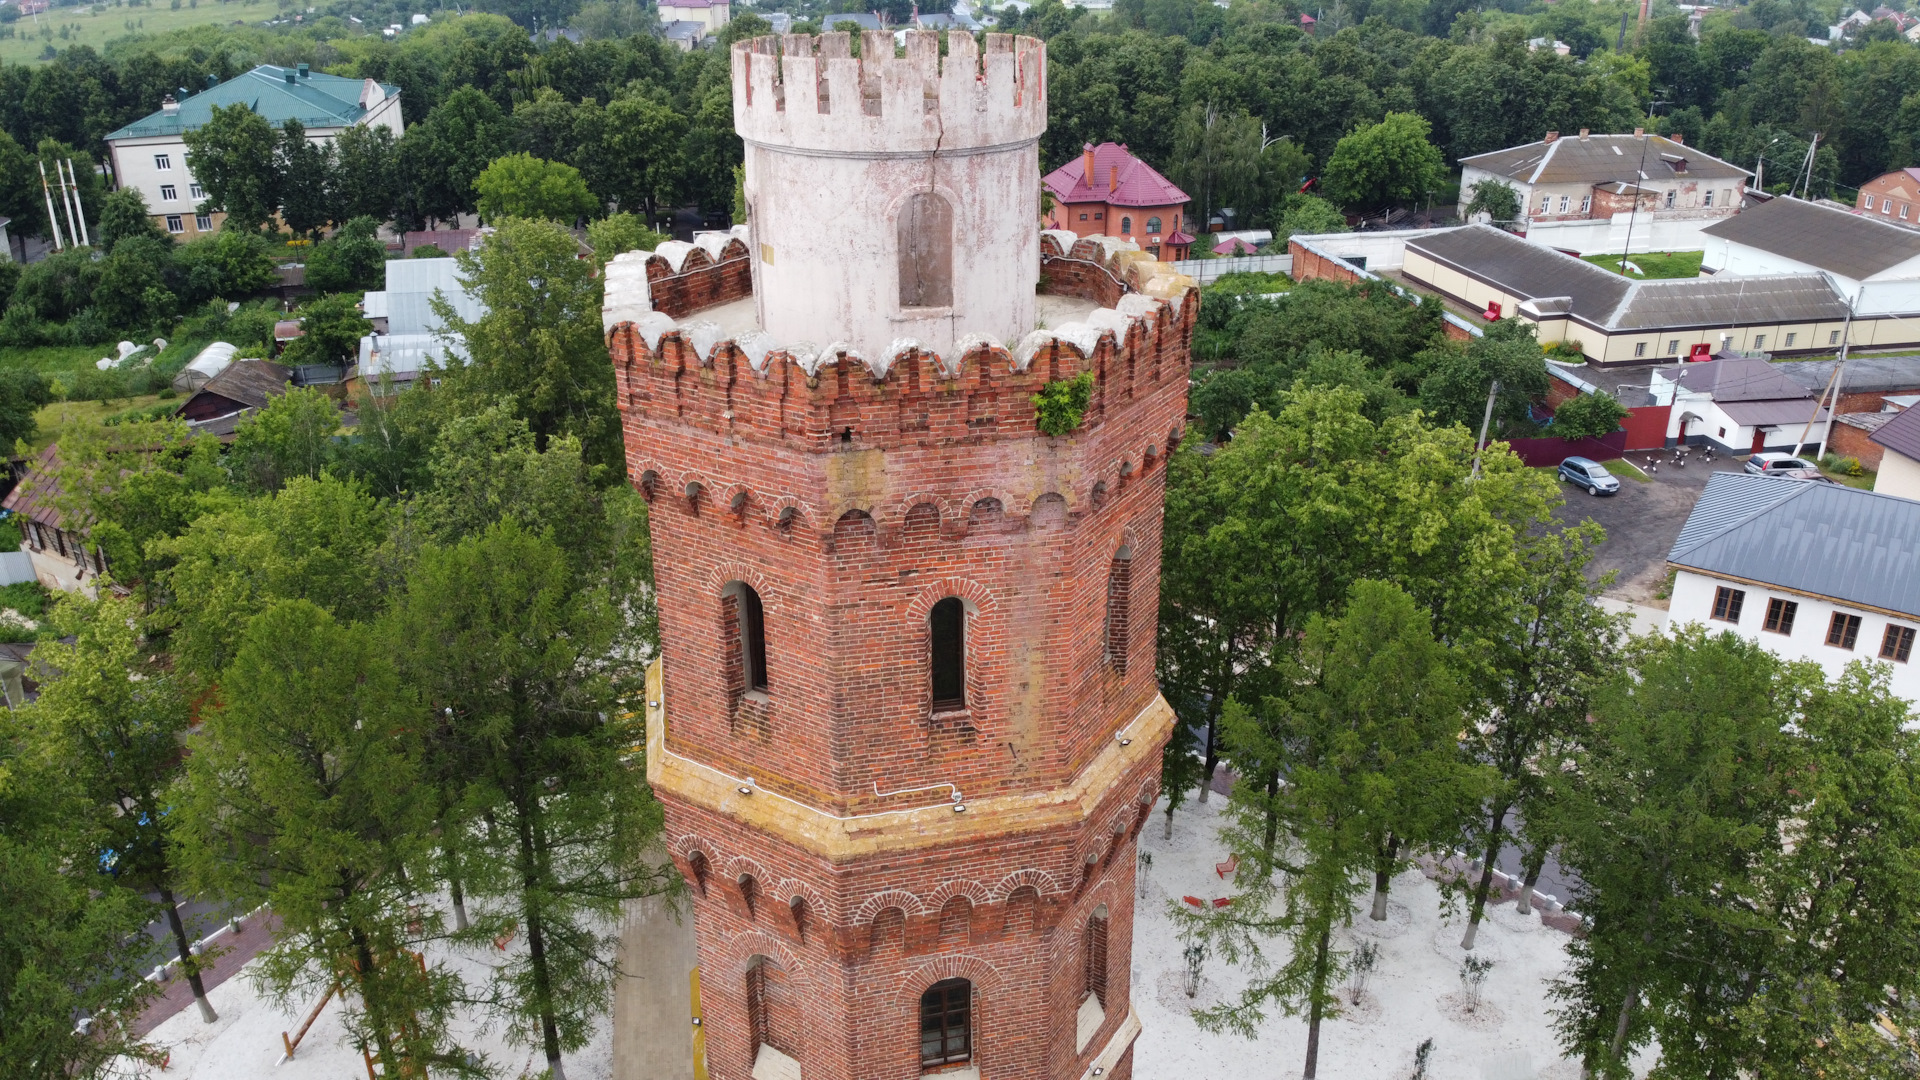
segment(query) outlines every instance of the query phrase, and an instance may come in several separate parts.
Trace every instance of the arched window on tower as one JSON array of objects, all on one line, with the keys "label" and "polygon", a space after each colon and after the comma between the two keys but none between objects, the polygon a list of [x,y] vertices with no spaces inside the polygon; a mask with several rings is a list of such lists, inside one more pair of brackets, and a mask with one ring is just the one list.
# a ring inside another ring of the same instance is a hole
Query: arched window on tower
[{"label": "arched window on tower", "polygon": [[900,307],[950,307],[953,302],[953,212],[946,199],[935,192],[917,192],[907,199],[897,222],[897,236]]},{"label": "arched window on tower", "polygon": [[1151,235],[1157,235],[1161,233],[1162,219],[1156,215],[1147,219],[1146,228],[1146,232]]},{"label": "arched window on tower", "polygon": [[923,1069],[967,1062],[972,1058],[971,984],[968,980],[956,978],[937,982],[922,995],[920,1013],[921,1062]]},{"label": "arched window on tower", "polygon": [[931,706],[933,712],[957,711],[966,708],[965,677],[965,604],[959,597],[947,597],[934,604],[929,615]]},{"label": "arched window on tower", "polygon": [[769,688],[766,642],[763,605],[757,591],[743,581],[732,581],[723,590],[722,634],[726,649],[723,670],[731,696],[736,699],[743,693],[766,693]]},{"label": "arched window on tower", "polygon": [[1123,216],[1121,220],[1121,234],[1128,237],[1132,232],[1132,221],[1130,216]]},{"label": "arched window on tower", "polygon": [[1111,560],[1107,596],[1106,629],[1106,662],[1119,674],[1125,675],[1130,648],[1131,554],[1129,547],[1122,546]]},{"label": "arched window on tower", "polygon": [[1076,1049],[1083,1052],[1106,1022],[1105,1001],[1107,994],[1108,908],[1103,904],[1095,909],[1084,928],[1082,946],[1083,975],[1082,998],[1076,1015]]}]

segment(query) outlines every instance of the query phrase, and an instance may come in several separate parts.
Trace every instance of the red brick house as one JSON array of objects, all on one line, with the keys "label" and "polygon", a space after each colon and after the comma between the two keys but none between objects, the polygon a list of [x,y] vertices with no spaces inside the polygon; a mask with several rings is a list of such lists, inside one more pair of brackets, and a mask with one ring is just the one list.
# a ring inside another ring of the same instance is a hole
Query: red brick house
[{"label": "red brick house", "polygon": [[1920,168],[1907,168],[1886,173],[1862,185],[1856,198],[1856,212],[1875,215],[1880,220],[1912,227],[1920,227]]},{"label": "red brick house", "polygon": [[1186,259],[1195,237],[1183,230],[1188,195],[1145,162],[1131,154],[1124,144],[1085,145],[1083,154],[1047,175],[1042,182],[1055,201],[1046,216],[1045,228],[1071,230],[1080,236],[1105,235],[1136,243],[1149,254],[1166,261]]}]

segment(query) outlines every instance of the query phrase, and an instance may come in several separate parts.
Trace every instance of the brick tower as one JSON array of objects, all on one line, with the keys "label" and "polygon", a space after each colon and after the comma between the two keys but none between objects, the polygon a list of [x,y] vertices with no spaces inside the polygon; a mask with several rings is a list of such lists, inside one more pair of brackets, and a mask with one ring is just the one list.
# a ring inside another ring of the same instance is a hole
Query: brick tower
[{"label": "brick tower", "polygon": [[[669,852],[692,888],[706,1061],[714,1079],[903,1080],[929,1074],[1002,1080],[1126,1079],[1140,1023],[1129,1002],[1136,835],[1150,813],[1172,716],[1153,679],[1164,462],[1182,433],[1195,296],[1190,282],[1125,243],[1036,231],[1037,139],[1045,127],[1044,46],[1032,39],[989,34],[982,54],[971,37],[909,30],[901,58],[889,35],[865,35],[856,59],[847,34],[756,39],[732,47],[736,125],[744,140],[751,225],[617,258],[608,266],[605,317],[632,479],[650,503],[663,648],[648,680],[648,778],[666,810]],[[1082,424],[1057,439],[1037,431],[1033,394],[1085,371],[1095,380]],[[1036,329],[1037,304],[1061,325]]]}]

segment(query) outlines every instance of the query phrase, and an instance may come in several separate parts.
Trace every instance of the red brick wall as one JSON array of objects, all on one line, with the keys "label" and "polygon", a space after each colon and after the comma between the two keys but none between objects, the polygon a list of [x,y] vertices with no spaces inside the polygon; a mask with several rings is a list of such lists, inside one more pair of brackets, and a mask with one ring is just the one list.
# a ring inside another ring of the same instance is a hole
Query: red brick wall
[{"label": "red brick wall", "polygon": [[[652,347],[627,323],[609,332],[631,475],[651,501],[668,750],[753,782],[761,791],[844,817],[945,803],[949,783],[969,798],[1048,794],[1073,781],[1156,696],[1154,639],[1165,459],[1183,432],[1196,291],[1083,354],[1073,344],[1048,343],[1019,371],[1005,349],[980,344],[950,368],[930,353],[902,354],[881,381],[861,362],[836,355],[810,375],[781,351],[767,356],[762,373],[729,341],[702,360],[676,330]],[[691,881],[695,851],[706,861],[708,889],[694,900],[710,1071],[717,1080],[745,1080],[752,1062],[746,972],[755,955],[774,957],[800,1010],[798,1057],[807,1076],[902,1080],[919,1075],[916,1010],[921,991],[950,974],[975,982],[975,1056],[987,1077],[1062,1080],[1079,1075],[1128,1011],[1135,836],[1157,793],[1158,753],[1147,753],[1075,823],[836,863],[749,824],[662,793],[673,857]],[[723,588],[732,579],[752,584],[763,602],[769,691],[753,724],[733,720]],[[968,703],[963,714],[929,712],[927,612],[946,595],[966,600]],[[1110,914],[1108,1024],[1081,1055],[1073,1047],[1085,919],[1102,903]],[[1097,377],[1084,425],[1065,438],[1038,435],[1031,398],[1043,385],[1087,370]],[[1131,548],[1128,654],[1124,675],[1106,659],[1109,567],[1120,546]],[[1048,271],[1056,288],[1118,289],[1112,270],[1080,259],[1082,270]],[[805,899],[805,927],[792,919],[792,898]]]},{"label": "red brick wall", "polygon": [[1073,296],[1098,302],[1103,307],[1113,307],[1126,292],[1126,287],[1109,270],[1097,263],[1066,257],[1057,257],[1043,252],[1041,261],[1044,291],[1052,294]]},{"label": "red brick wall", "polygon": [[1288,250],[1293,259],[1291,274],[1294,280],[1301,282],[1326,278],[1350,283],[1360,280],[1359,275],[1348,265],[1319,255],[1308,250],[1297,242],[1289,241]]},{"label": "red brick wall", "polygon": [[[1870,470],[1878,470],[1885,448],[1870,439],[1867,432],[1844,423],[1835,422],[1828,440],[1828,451],[1837,455],[1854,457]],[[1810,449],[1817,451],[1818,445],[1816,440]]]},{"label": "red brick wall", "polygon": [[705,252],[700,252],[686,260],[681,273],[675,275],[663,259],[650,259],[648,268],[649,290],[654,308],[678,320],[701,310],[752,295],[751,262],[744,253],[715,264],[693,265]]}]

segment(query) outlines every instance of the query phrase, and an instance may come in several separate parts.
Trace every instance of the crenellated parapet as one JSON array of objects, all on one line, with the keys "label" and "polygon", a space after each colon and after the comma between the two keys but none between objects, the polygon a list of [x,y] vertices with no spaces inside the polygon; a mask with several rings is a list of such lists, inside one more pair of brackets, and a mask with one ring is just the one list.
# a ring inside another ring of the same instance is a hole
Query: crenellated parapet
[{"label": "crenellated parapet", "polygon": [[618,384],[619,408],[631,417],[727,435],[778,441],[822,452],[856,440],[862,447],[1035,435],[1033,395],[1049,383],[1092,372],[1095,384],[1083,427],[1091,430],[1129,402],[1171,382],[1183,388],[1189,373],[1189,348],[1198,299],[1190,280],[1135,263],[1123,268],[1150,291],[1126,292],[1112,308],[1097,309],[1078,321],[1032,331],[1013,344],[974,334],[943,355],[912,339],[898,339],[882,352],[867,353],[844,342],[821,345],[777,341],[764,331],[728,336],[712,322],[675,319],[661,311],[625,310],[612,304],[614,271],[610,268],[606,328]]},{"label": "crenellated parapet", "polygon": [[664,241],[653,252],[637,251],[618,256],[606,267],[606,304],[617,307],[621,317],[634,317],[650,310],[681,319],[698,311],[749,296],[753,290],[746,225],[723,231],[695,232],[693,242]]},{"label": "crenellated parapet", "polygon": [[736,130],[748,142],[833,154],[905,154],[957,152],[1036,140],[1045,129],[1045,45],[1036,38],[986,34],[984,52],[970,34],[956,33],[946,36],[947,55],[941,56],[941,34],[930,30],[907,30],[904,56],[896,57],[892,33],[863,31],[859,58],[853,57],[849,33],[769,36],[738,42],[731,48]]}]

